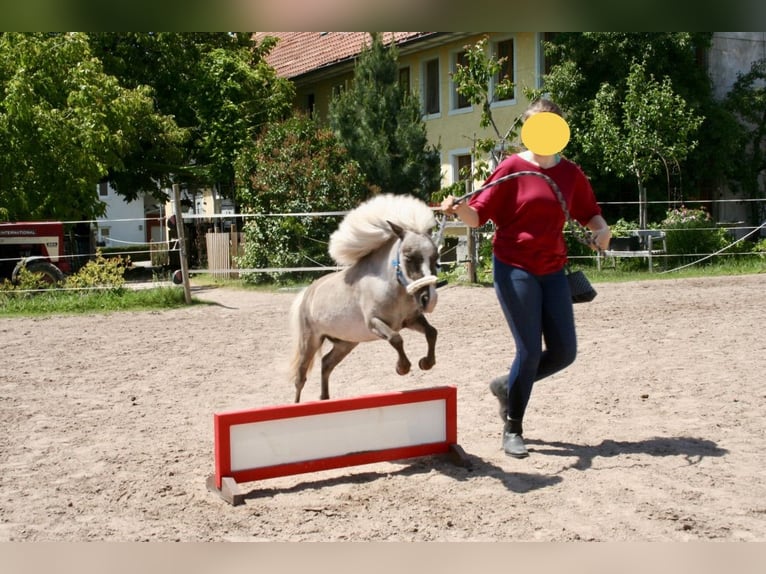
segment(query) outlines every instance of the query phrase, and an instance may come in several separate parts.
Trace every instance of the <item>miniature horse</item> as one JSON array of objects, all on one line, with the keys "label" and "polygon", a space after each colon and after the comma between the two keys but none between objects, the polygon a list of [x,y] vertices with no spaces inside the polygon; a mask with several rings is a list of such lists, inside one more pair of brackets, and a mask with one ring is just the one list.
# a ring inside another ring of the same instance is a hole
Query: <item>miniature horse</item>
[{"label": "miniature horse", "polygon": [[410,371],[411,364],[404,351],[400,329],[408,328],[424,334],[427,342],[427,355],[419,360],[419,367],[426,371],[434,366],[437,332],[423,314],[432,312],[437,302],[436,279],[437,248],[430,234],[435,222],[431,207],[412,196],[383,194],[372,198],[347,214],[330,239],[329,252],[337,264],[349,266],[317,279],[297,296],[290,309],[290,324],[295,346],[291,375],[295,388],[295,403],[300,402],[301,393],[314,360],[324,341],[332,342],[332,347],[321,359],[321,399],[329,399],[329,378],[332,371],[359,343],[381,339],[386,339],[398,353],[396,372],[402,376]]}]

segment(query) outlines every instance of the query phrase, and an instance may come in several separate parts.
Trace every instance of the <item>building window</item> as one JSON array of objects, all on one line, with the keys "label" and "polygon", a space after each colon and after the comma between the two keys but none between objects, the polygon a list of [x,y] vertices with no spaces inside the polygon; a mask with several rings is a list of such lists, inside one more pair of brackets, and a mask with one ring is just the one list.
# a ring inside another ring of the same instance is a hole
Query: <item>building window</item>
[{"label": "building window", "polygon": [[543,84],[543,79],[544,75],[549,74],[551,70],[551,62],[545,55],[545,43],[553,41],[555,37],[556,33],[546,32],[539,34],[538,57],[538,72],[536,80],[536,87],[541,88]]},{"label": "building window", "polygon": [[307,95],[307,112],[310,118],[314,116],[315,108],[315,94],[312,93]]},{"label": "building window", "polygon": [[423,66],[424,76],[423,86],[424,108],[426,115],[434,115],[440,113],[439,91],[439,58],[426,61]]},{"label": "building window", "polygon": [[410,70],[409,66],[399,69],[399,77],[398,79],[399,85],[403,92],[408,93],[410,92]]},{"label": "building window", "polygon": [[471,180],[472,170],[472,158],[470,154],[463,154],[454,156],[454,175],[453,173],[454,182]]},{"label": "building window", "polygon": [[98,189],[99,195],[100,197],[104,197],[108,196],[108,183],[106,182],[100,182],[98,185]]},{"label": "building window", "polygon": [[[458,93],[455,82],[452,82],[452,95],[453,109],[464,109],[472,107],[467,97]],[[456,71],[458,65],[463,66],[467,65],[467,51],[461,51],[461,52],[454,54],[452,68],[454,73]]]},{"label": "building window", "polygon": [[331,98],[336,99],[341,96],[347,87],[346,81],[345,80],[333,85],[331,89]]},{"label": "building window", "polygon": [[[494,44],[495,57],[498,61],[502,59],[501,68],[499,72],[493,79],[495,86],[493,90],[494,94],[494,101],[509,101],[515,99],[515,63],[514,42],[513,38],[499,41]],[[514,84],[514,88],[508,93],[504,94],[497,91],[497,86],[500,82],[508,80]]]}]

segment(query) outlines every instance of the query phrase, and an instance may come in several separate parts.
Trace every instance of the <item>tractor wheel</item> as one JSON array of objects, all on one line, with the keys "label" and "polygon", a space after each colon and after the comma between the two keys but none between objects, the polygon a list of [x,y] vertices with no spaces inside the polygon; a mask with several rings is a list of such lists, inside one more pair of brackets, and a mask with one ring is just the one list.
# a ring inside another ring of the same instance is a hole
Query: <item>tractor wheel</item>
[{"label": "tractor wheel", "polygon": [[52,284],[58,283],[64,280],[64,274],[60,269],[51,263],[46,261],[33,261],[26,265],[27,270],[31,273],[41,274],[45,283]]}]

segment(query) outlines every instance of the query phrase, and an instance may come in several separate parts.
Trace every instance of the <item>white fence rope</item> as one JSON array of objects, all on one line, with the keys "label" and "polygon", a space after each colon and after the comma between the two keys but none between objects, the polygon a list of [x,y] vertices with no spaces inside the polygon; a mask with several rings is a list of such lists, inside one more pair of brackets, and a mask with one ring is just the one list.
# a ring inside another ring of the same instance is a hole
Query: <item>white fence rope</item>
[{"label": "white fence rope", "polygon": [[[207,269],[189,269],[190,274],[230,275],[232,273],[278,273],[301,272],[324,272],[335,271],[343,267],[319,265],[295,267],[241,268],[232,267],[230,261],[209,261]],[[731,247],[764,228],[763,223],[759,226],[745,226],[736,221],[729,224],[723,223],[708,227],[702,227],[690,229],[673,229],[672,232],[711,231],[721,229],[733,232],[745,232],[744,236],[715,253],[657,254],[655,258],[686,257],[702,256],[700,261],[722,254],[731,255],[758,255],[762,252],[751,252],[724,253]],[[240,213],[222,214],[181,214],[184,221],[243,220],[254,218],[287,217],[338,217],[346,215],[349,211],[323,211],[317,212]],[[109,251],[106,256],[128,256],[138,254],[157,254],[156,246],[161,248],[163,253],[180,252],[177,239],[162,241],[142,242],[128,241],[109,236],[107,241],[129,246],[150,246],[156,249],[139,250]],[[766,202],[764,199],[719,199],[715,200],[666,200],[642,202],[646,204],[686,205],[697,204]],[[145,217],[141,218],[125,218],[65,221],[64,224],[98,224],[102,225],[119,222],[138,222],[155,221],[157,217]],[[93,258],[97,253],[85,253],[83,254],[60,254],[59,258]],[[639,201],[622,201],[620,202],[598,202],[602,205],[640,205]],[[597,256],[593,255],[571,255],[570,259],[592,260]],[[222,237],[215,241],[226,241],[229,236],[229,232],[218,232]],[[0,261],[18,261],[20,258],[0,258]],[[457,248],[453,247],[442,253],[442,256]],[[661,231],[671,231],[670,229],[652,228]],[[440,211],[439,207],[432,206],[432,210]]]}]

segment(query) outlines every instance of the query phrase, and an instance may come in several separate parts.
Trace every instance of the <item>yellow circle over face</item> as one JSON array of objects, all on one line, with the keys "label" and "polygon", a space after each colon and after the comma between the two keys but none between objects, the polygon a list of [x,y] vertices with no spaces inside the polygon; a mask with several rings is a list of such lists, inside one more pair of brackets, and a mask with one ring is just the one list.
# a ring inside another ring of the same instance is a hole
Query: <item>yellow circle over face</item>
[{"label": "yellow circle over face", "polygon": [[559,154],[566,146],[570,137],[570,130],[566,121],[560,115],[550,112],[539,112],[529,117],[522,126],[521,133],[522,143],[531,151],[537,155],[545,156]]}]

